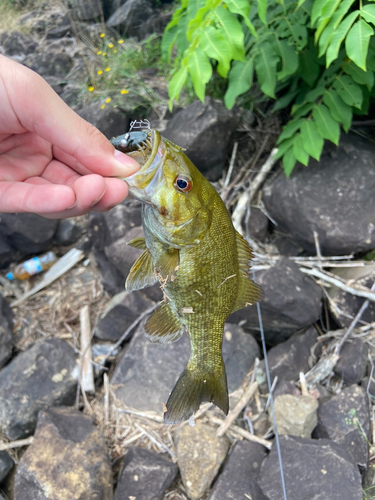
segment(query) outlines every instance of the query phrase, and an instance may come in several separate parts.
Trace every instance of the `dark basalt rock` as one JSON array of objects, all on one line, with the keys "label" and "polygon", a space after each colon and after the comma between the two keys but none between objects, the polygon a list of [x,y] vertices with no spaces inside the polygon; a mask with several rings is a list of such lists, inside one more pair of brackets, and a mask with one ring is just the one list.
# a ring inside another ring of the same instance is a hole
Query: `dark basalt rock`
[{"label": "dark basalt rock", "polygon": [[50,49],[45,52],[36,52],[28,55],[23,62],[25,65],[37,73],[42,76],[54,76],[60,78],[66,77],[73,65],[73,60],[67,53],[61,50],[56,50]]},{"label": "dark basalt rock", "polygon": [[251,207],[250,217],[248,223],[249,234],[251,238],[264,242],[267,235],[269,223],[267,216],[259,209],[255,207]]},{"label": "dark basalt rock", "polygon": [[2,294],[0,294],[0,369],[4,366],[11,357],[14,343],[13,330],[13,313],[10,307],[6,301]]},{"label": "dark basalt rock", "polygon": [[266,456],[266,451],[264,447],[257,443],[243,440],[237,443],[225,463],[222,471],[214,485],[208,500],[237,500],[250,497],[253,500],[268,500],[262,492],[258,482],[261,465]]},{"label": "dark basalt rock", "polygon": [[328,438],[340,444],[351,456],[353,461],[363,470],[367,469],[368,465],[369,449],[367,441],[371,439],[369,406],[368,397],[364,388],[356,385],[352,385],[322,404],[318,411],[318,424],[314,432],[314,437],[321,438]]},{"label": "dark basalt rock", "polygon": [[186,148],[186,154],[198,169],[211,181],[215,181],[221,177],[226,160],[227,151],[232,134],[235,130],[239,122],[240,115],[236,109],[228,110],[221,101],[217,101],[211,98],[206,98],[204,105],[200,100],[195,102],[179,112],[173,117],[164,131],[163,135],[179,146]]},{"label": "dark basalt rock", "polygon": [[109,105],[102,109],[101,110],[102,103],[101,101],[97,101],[77,112],[81,117],[96,127],[109,139],[126,132],[129,126],[129,117],[119,110]]},{"label": "dark basalt rock", "polygon": [[334,369],[335,373],[342,378],[346,385],[350,385],[358,383],[365,377],[368,360],[368,346],[359,339],[348,339],[343,346],[340,352],[340,357]]},{"label": "dark basalt rock", "polygon": [[315,254],[314,231],[318,233],[319,242],[323,255],[342,255],[375,249],[375,224],[374,220],[375,206],[375,171],[373,167],[375,160],[375,152],[372,144],[355,134],[341,134],[339,148],[327,142],[319,163],[311,159],[308,169],[300,165],[296,167],[289,180],[284,175],[280,175],[265,186],[263,190],[263,198],[267,211],[278,224],[280,229],[291,234],[302,247]]},{"label": "dark basalt rock", "polygon": [[58,220],[47,219],[35,214],[23,213],[16,214],[2,213],[0,216],[0,233],[6,240],[6,241],[26,255],[42,252],[49,249],[58,224]]},{"label": "dark basalt rock", "polygon": [[125,457],[123,463],[123,468],[118,481],[114,500],[128,500],[133,497],[137,500],[162,500],[166,491],[170,486],[178,473],[178,469],[176,465],[168,461],[160,455],[146,449],[136,448],[130,448]]},{"label": "dark basalt rock", "polygon": [[18,31],[11,31],[0,34],[0,45],[3,49],[6,55],[14,56],[23,54],[24,55],[31,53],[35,51],[38,45],[36,41],[30,36]]},{"label": "dark basalt rock", "polygon": [[102,13],[101,2],[98,0],[72,0],[73,13],[74,19],[77,18],[81,21],[86,21],[95,20],[99,22]]},{"label": "dark basalt rock", "polygon": [[[307,499],[312,500],[362,500],[362,490],[360,473],[350,454],[340,445],[327,439],[316,440],[290,436],[280,436],[280,443],[287,498],[291,500]],[[263,492],[268,500],[280,500],[283,496],[281,484],[279,461],[275,445],[263,463],[261,469],[259,483]]]},{"label": "dark basalt rock", "polygon": [[145,21],[146,22],[153,14],[153,8],[151,2],[148,0],[127,0],[124,4],[117,8],[109,18],[105,24],[109,27],[114,27],[122,33],[126,33],[127,36],[131,36],[139,38],[139,29]]},{"label": "dark basalt rock", "polygon": [[29,349],[21,353],[16,357],[4,368],[0,372],[0,429],[8,439],[14,440],[26,437],[34,431],[36,423],[38,412],[53,405],[57,406],[74,403],[77,381],[71,376],[76,364],[76,356],[73,349],[65,341],[55,338],[44,340],[35,344]]},{"label": "dark basalt rock", "polygon": [[[303,274],[295,263],[285,257],[281,257],[271,269],[255,272],[255,282],[259,284],[264,292],[264,298],[260,304],[262,317],[266,340],[270,344],[277,344],[284,341],[297,331],[310,326],[320,318],[322,292],[319,286],[309,277]],[[229,322],[238,323],[244,320],[244,328],[256,336],[260,337],[258,316],[256,307],[246,307],[230,316]]]},{"label": "dark basalt rock", "polygon": [[58,227],[54,237],[54,243],[58,245],[70,245],[78,241],[83,233],[83,228],[79,225],[72,219],[64,219],[59,221]]},{"label": "dark basalt rock", "polygon": [[0,451],[0,485],[12,469],[14,465],[14,461],[13,460],[6,451]]},{"label": "dark basalt rock", "polygon": [[111,463],[106,451],[105,441],[98,427],[94,426],[92,419],[78,411],[71,408],[52,408],[39,414],[37,426],[33,442],[22,457],[18,467],[15,482],[14,500],[82,500],[86,499],[105,500],[113,500]]}]

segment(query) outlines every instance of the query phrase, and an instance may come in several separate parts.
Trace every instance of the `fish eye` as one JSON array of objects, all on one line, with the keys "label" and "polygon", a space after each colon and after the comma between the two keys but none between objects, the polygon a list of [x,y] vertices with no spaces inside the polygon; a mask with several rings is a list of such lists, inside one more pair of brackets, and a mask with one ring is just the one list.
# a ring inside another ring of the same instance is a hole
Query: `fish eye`
[{"label": "fish eye", "polygon": [[179,191],[184,192],[189,192],[192,188],[192,183],[190,179],[184,176],[180,175],[178,176],[177,176],[175,180],[174,185]]}]

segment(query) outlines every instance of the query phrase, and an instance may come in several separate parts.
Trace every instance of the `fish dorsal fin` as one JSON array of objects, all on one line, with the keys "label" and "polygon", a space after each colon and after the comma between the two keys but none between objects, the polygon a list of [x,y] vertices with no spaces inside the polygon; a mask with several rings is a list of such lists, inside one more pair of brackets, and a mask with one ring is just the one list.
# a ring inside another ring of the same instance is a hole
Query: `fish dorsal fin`
[{"label": "fish dorsal fin", "polygon": [[128,242],[127,241],[127,245],[131,246],[135,248],[142,249],[146,249],[146,247],[145,238],[139,237],[140,238],[136,238]]},{"label": "fish dorsal fin", "polygon": [[264,294],[261,288],[249,278],[250,268],[250,261],[253,256],[251,248],[245,239],[236,231],[236,236],[239,270],[238,291],[236,300],[233,306],[232,313],[247,306],[255,303],[262,299]]},{"label": "fish dorsal fin", "polygon": [[163,278],[164,279],[168,278],[169,282],[171,280],[171,276],[175,275],[178,269],[179,263],[179,250],[174,248],[170,248],[164,252],[156,264],[155,268],[158,273],[160,273]]},{"label": "fish dorsal fin", "polygon": [[172,343],[178,340],[184,332],[184,327],[181,321],[171,308],[170,303],[162,302],[160,306],[149,318],[146,323],[144,328],[146,337],[152,342],[157,343]]},{"label": "fish dorsal fin", "polygon": [[152,261],[151,255],[147,249],[139,256],[139,257],[134,264],[131,269],[128,276],[125,284],[125,288],[129,291],[138,290],[153,285],[157,280],[156,276],[154,272],[154,267]]}]

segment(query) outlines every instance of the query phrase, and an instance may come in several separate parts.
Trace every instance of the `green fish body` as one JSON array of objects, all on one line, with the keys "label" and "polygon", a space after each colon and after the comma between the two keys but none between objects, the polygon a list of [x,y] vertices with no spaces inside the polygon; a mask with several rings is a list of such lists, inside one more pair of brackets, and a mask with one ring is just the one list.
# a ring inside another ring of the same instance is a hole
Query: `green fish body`
[{"label": "green fish body", "polygon": [[141,289],[159,281],[164,294],[164,301],[145,324],[145,334],[151,342],[170,343],[177,341],[185,331],[190,338],[191,354],[186,368],[177,382],[166,404],[165,422],[175,424],[187,419],[197,410],[203,400],[212,402],[228,414],[228,395],[225,368],[222,356],[222,342],[224,323],[231,313],[261,299],[263,291],[249,278],[251,254],[250,246],[234,228],[229,213],[217,192],[185,155],[180,148],[161,136],[155,129],[148,132],[147,144],[131,155],[144,164],[139,172],[126,179],[132,195],[143,202],[142,215],[145,238],[138,238],[128,244],[145,250],[132,267],[126,282],[126,289],[131,290]]}]

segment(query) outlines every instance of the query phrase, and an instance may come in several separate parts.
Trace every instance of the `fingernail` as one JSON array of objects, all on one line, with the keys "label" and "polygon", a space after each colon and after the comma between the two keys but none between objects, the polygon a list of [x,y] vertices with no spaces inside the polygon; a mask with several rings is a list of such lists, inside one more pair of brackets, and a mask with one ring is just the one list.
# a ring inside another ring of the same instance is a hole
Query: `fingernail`
[{"label": "fingernail", "polygon": [[114,156],[115,158],[121,165],[115,175],[127,177],[131,175],[140,169],[140,164],[135,160],[129,156],[115,149]]},{"label": "fingernail", "polygon": [[96,205],[103,197],[106,191],[106,186],[105,188],[101,195],[91,203],[90,208]]},{"label": "fingernail", "polygon": [[77,204],[77,198],[75,202],[72,206],[71,206],[66,209],[68,210],[74,208]]}]

